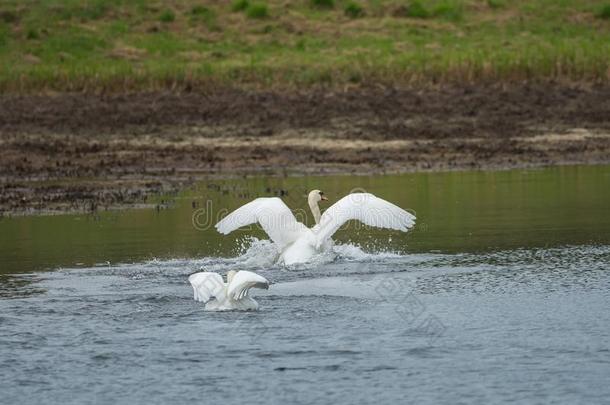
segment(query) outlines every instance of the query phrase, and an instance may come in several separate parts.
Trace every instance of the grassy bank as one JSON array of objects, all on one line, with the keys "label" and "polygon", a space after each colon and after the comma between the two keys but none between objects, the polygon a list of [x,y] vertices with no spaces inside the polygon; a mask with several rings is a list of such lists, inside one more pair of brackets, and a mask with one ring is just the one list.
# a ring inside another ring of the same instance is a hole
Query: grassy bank
[{"label": "grassy bank", "polygon": [[374,82],[404,84],[415,82],[546,79],[592,82],[607,82],[610,78],[610,2],[583,0],[480,0],[382,1],[305,0],[292,2],[269,0],[245,1],[48,0],[32,1],[6,0],[0,3],[0,91],[74,90],[95,91],[115,91],[202,87],[211,84],[271,87],[284,86],[339,85]]}]

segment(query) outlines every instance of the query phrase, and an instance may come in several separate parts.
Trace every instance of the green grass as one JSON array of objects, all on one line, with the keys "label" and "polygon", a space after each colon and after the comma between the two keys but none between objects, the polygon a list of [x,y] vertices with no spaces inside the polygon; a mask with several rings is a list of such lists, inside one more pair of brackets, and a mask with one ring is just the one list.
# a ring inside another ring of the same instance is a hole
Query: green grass
[{"label": "green grass", "polygon": [[334,0],[310,0],[311,5],[318,8],[324,8],[331,9],[335,7],[335,3]]},{"label": "green grass", "polygon": [[515,0],[511,2],[500,0],[342,1],[330,2],[332,8],[308,1],[292,2],[269,0],[263,3],[245,1],[227,2],[204,2],[192,0],[173,2],[171,9],[161,0],[47,0],[36,2],[5,0],[0,5],[0,91],[118,91],[195,88],[217,85],[273,87],[342,86],[350,83],[407,85],[413,83],[544,80],[566,80],[590,83],[607,82],[610,78],[610,28],[606,8],[592,0]]},{"label": "green grass", "polygon": [[357,18],[364,17],[365,13],[365,12],[363,8],[360,4],[353,2],[350,1],[345,7],[344,9],[345,15],[351,18]]},{"label": "green grass", "polygon": [[605,4],[607,5],[602,6],[597,14],[598,17],[604,19],[610,19],[610,4]]},{"label": "green grass", "polygon": [[166,23],[173,22],[175,19],[176,18],[174,12],[171,10],[164,10],[159,17],[159,21]]},{"label": "green grass", "polygon": [[17,13],[10,10],[2,10],[0,13],[0,22],[2,22],[10,24],[18,22],[18,17]]},{"label": "green grass", "polygon": [[435,6],[432,12],[432,16],[439,17],[445,19],[454,21],[458,21],[462,20],[464,11],[464,6],[461,1],[453,0],[444,0]]},{"label": "green grass", "polygon": [[505,2],[502,0],[487,0],[487,4],[490,8],[495,9],[500,9],[506,6]]},{"label": "green grass", "polygon": [[464,7],[463,2],[454,0],[447,0],[439,1],[427,6],[422,2],[418,0],[410,1],[407,6],[402,8],[401,15],[405,17],[424,19],[438,17],[439,19],[443,19],[457,21],[461,20],[463,16],[463,9]]},{"label": "green grass", "polygon": [[414,18],[429,18],[431,14],[427,8],[425,7],[423,3],[417,0],[414,0],[407,5],[403,16]]},{"label": "green grass", "polygon": [[31,28],[27,30],[26,38],[29,40],[35,40],[40,38],[38,31],[35,29]]},{"label": "green grass", "polygon": [[251,4],[246,8],[245,12],[246,16],[253,19],[263,19],[268,17],[269,13],[268,8],[266,4]]},{"label": "green grass", "polygon": [[231,11],[236,12],[244,11],[248,8],[250,4],[248,0],[234,0],[231,6]]},{"label": "green grass", "polygon": [[221,31],[221,27],[217,24],[217,15],[214,10],[204,6],[196,5],[191,8],[190,13],[190,20],[193,25],[202,24],[212,31]]}]

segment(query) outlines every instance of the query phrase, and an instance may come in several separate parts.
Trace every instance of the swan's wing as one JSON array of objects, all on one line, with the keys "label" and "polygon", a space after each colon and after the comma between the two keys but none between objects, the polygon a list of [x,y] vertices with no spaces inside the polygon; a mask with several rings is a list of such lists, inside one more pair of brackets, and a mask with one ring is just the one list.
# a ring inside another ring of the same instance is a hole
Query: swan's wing
[{"label": "swan's wing", "polygon": [[258,198],[242,206],[231,213],[215,225],[216,229],[223,234],[227,234],[241,227],[258,222],[273,241],[282,248],[298,239],[304,229],[304,225],[298,222],[291,211],[280,198],[275,197],[271,198]]},{"label": "swan's wing", "polygon": [[258,288],[269,289],[269,282],[264,277],[249,271],[238,271],[229,284],[227,293],[230,298],[237,300],[244,298],[247,295],[250,288]]},{"label": "swan's wing", "polygon": [[369,193],[354,193],[346,196],[327,209],[321,217],[319,226],[316,235],[316,243],[319,245],[329,238],[346,222],[350,220],[358,220],[369,226],[405,231],[405,232],[415,224],[415,216],[395,205]]},{"label": "swan's wing", "polygon": [[200,272],[190,275],[189,279],[194,291],[194,298],[196,301],[207,302],[213,297],[217,298],[218,300],[222,300],[225,294],[225,285],[221,275],[216,273],[208,272]]}]

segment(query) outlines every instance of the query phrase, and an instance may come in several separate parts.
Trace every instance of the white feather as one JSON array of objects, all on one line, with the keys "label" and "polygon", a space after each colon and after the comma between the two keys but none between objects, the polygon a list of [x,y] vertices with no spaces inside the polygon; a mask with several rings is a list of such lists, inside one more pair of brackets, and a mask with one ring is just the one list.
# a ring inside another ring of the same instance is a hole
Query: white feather
[{"label": "white feather", "polygon": [[236,300],[242,299],[247,295],[250,288],[259,288],[268,289],[270,283],[263,277],[250,271],[238,271],[236,274],[228,285],[227,293],[229,298]]},{"label": "white feather", "polygon": [[206,303],[211,299],[214,298],[222,300],[226,296],[225,288],[225,284],[222,278],[219,274],[210,272],[199,272],[189,276],[189,281],[193,288],[194,292],[194,300]]},{"label": "white feather", "polygon": [[407,232],[415,223],[415,216],[401,208],[369,193],[354,193],[344,197],[326,210],[322,215],[320,221],[316,234],[316,246],[318,247],[331,237],[343,224],[350,220],[357,220],[369,226],[392,229]]},{"label": "white feather", "polygon": [[280,249],[294,242],[301,234],[306,227],[302,224],[298,222],[291,211],[280,198],[258,198],[234,211],[216,224],[216,229],[223,234],[227,234],[241,227],[255,223],[259,223],[272,240],[280,247]]}]

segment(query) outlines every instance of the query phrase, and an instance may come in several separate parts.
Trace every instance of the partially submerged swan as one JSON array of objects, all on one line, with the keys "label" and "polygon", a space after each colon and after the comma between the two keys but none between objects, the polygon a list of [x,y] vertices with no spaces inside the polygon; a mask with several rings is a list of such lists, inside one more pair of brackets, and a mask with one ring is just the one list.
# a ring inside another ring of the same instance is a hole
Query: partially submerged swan
[{"label": "partially submerged swan", "polygon": [[229,271],[227,274],[227,282],[225,283],[221,275],[211,272],[201,272],[193,274],[189,277],[189,281],[193,287],[195,300],[206,303],[205,308],[203,308],[207,311],[246,310],[258,310],[258,303],[248,295],[250,288],[258,288],[269,289],[269,283],[265,278],[252,272],[246,271]]},{"label": "partially submerged swan", "polygon": [[415,224],[415,216],[401,208],[369,193],[355,193],[345,196],[321,214],[318,203],[327,199],[320,190],[312,190],[308,196],[308,204],[314,217],[316,224],[313,228],[308,228],[297,220],[291,211],[280,198],[258,198],[234,211],[215,225],[216,229],[223,234],[227,234],[241,227],[258,222],[276,245],[280,252],[280,262],[288,265],[307,262],[314,256],[331,248],[332,244],[331,236],[346,222],[350,220],[357,220],[362,222],[366,225],[397,230],[405,232]]}]

